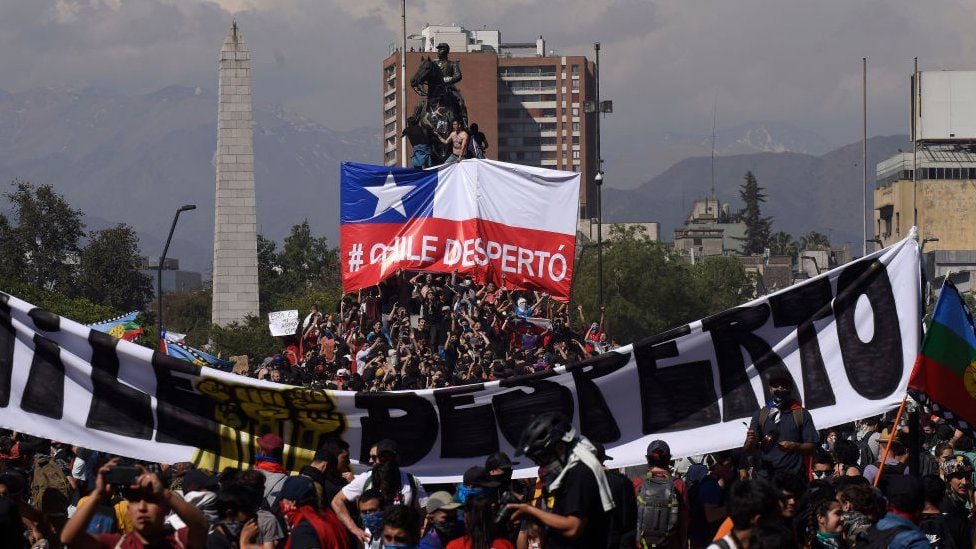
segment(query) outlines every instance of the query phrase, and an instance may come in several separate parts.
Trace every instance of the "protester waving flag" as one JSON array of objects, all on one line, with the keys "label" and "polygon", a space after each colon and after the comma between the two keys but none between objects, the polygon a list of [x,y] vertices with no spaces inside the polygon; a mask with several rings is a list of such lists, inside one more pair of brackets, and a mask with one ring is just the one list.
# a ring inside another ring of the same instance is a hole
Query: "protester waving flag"
[{"label": "protester waving flag", "polygon": [[909,384],[909,392],[913,397],[929,406],[936,413],[958,428],[971,436],[976,434],[976,363],[976,336],[972,317],[955,286],[946,280],[939,295],[928,330],[923,340]]}]

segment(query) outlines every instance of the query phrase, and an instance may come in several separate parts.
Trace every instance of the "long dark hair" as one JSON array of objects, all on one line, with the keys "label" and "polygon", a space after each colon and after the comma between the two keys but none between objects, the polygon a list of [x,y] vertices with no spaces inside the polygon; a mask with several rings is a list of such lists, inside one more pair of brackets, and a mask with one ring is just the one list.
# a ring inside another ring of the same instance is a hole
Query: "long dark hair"
[{"label": "long dark hair", "polygon": [[382,461],[374,466],[372,472],[372,483],[371,487],[379,492],[381,496],[382,507],[386,508],[394,504],[402,488],[399,467],[395,460]]},{"label": "long dark hair", "polygon": [[492,515],[492,503],[487,497],[480,495],[466,499],[465,505],[465,520],[466,536],[471,542],[470,549],[491,549],[493,540],[496,532]]}]

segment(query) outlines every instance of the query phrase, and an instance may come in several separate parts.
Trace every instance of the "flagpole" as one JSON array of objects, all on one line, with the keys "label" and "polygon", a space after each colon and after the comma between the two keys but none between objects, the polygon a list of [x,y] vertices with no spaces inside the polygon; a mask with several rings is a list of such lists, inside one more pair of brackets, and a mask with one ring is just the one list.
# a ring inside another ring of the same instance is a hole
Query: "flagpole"
[{"label": "flagpole", "polygon": [[878,468],[878,472],[875,477],[873,485],[877,487],[884,470],[885,464],[889,454],[892,443],[895,438],[895,434],[901,419],[902,415],[907,403],[908,394],[906,393],[897,411],[893,426],[889,434],[889,439],[886,445]]}]

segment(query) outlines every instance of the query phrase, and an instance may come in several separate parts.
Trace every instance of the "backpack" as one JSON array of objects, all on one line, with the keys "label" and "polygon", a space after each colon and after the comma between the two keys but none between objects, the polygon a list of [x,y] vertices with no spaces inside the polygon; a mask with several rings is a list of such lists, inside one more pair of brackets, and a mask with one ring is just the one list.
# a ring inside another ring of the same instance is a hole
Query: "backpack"
[{"label": "backpack", "polygon": [[689,486],[696,485],[704,479],[709,473],[709,467],[705,464],[707,456],[702,456],[701,461],[696,462],[692,456],[688,458],[691,464],[688,469],[684,477]]},{"label": "backpack", "polygon": [[910,529],[904,526],[898,526],[883,530],[879,530],[876,525],[872,525],[865,533],[864,541],[857,544],[857,549],[887,549],[896,535]]},{"label": "backpack", "polygon": [[66,476],[61,468],[53,458],[47,457],[38,457],[34,466],[31,484],[31,498],[32,504],[46,515],[66,515],[67,508],[72,498],[72,490]]},{"label": "backpack", "polygon": [[657,476],[651,476],[649,472],[641,486],[637,496],[637,534],[641,548],[646,548],[660,546],[668,543],[671,537],[677,533],[680,523],[680,502],[674,479],[670,475],[661,477]]},{"label": "backpack", "polygon": [[[412,492],[412,502],[415,507],[419,507],[419,503],[417,498],[419,493],[419,483],[414,475],[407,473]],[[373,480],[372,474],[366,481],[363,488],[364,493],[372,488]],[[405,505],[410,504],[405,501],[397,502],[395,501],[389,505],[392,505],[397,503]]]},{"label": "backpack", "polygon": [[858,464],[862,470],[867,466],[874,463],[875,459],[874,455],[869,446],[869,440],[874,433],[873,431],[860,438],[855,441],[859,451],[859,457]]}]

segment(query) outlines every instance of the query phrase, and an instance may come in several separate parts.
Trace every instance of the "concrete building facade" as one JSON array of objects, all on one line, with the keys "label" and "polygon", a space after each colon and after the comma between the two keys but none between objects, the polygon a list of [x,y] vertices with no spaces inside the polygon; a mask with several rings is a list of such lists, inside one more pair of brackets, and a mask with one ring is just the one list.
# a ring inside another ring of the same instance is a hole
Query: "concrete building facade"
[{"label": "concrete building facade", "polygon": [[976,250],[976,232],[971,229],[973,217],[976,212],[976,144],[926,146],[918,150],[916,163],[918,171],[917,185],[913,179],[913,153],[900,153],[878,164],[876,184],[874,192],[874,237],[880,240],[882,246],[887,246],[906,237],[914,222],[914,208],[918,209],[919,239],[936,238],[940,240],[926,243],[925,251],[946,250]]},{"label": "concrete building facade", "polygon": [[255,185],[249,52],[235,20],[220,50],[218,75],[219,88],[217,150],[215,155],[216,175],[215,224],[213,278],[212,323],[222,326],[259,313]]},{"label": "concrete building facade", "polygon": [[[457,85],[466,102],[469,122],[478,124],[488,141],[487,157],[502,161],[581,173],[580,217],[596,217],[596,193],[595,178],[597,171],[595,113],[584,113],[586,102],[595,99],[594,64],[583,56],[565,56],[547,55],[542,37],[534,42],[508,44],[501,42],[498,31],[468,31],[460,27],[428,27],[421,33],[423,50],[443,41],[451,45],[450,59],[460,63],[463,78]],[[401,53],[398,49],[383,61],[383,157],[385,165],[401,165],[401,135],[402,131],[400,73]],[[416,71],[422,59],[437,55],[431,51],[408,51],[406,55],[406,77],[408,81]],[[421,98],[408,87],[406,106],[408,116],[415,109]],[[412,151],[407,145],[406,158],[410,158]]]}]

